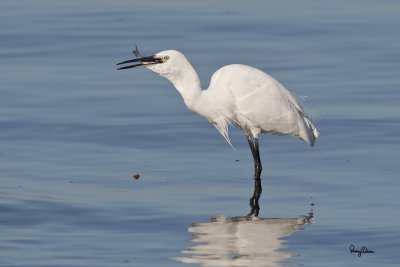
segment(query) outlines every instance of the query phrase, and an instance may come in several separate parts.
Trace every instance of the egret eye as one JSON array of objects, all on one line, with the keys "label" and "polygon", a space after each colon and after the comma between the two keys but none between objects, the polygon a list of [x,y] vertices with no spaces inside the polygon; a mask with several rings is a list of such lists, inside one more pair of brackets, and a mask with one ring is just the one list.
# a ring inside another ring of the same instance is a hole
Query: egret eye
[{"label": "egret eye", "polygon": [[169,59],[169,55],[168,57],[167,55],[162,58],[166,61]]}]

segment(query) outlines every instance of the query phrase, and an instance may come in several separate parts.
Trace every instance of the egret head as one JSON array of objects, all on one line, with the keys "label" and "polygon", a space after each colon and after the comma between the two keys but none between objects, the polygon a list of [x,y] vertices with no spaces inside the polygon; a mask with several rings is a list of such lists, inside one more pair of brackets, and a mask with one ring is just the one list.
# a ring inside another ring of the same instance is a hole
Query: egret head
[{"label": "egret head", "polygon": [[185,56],[181,52],[174,50],[168,50],[162,51],[151,56],[142,56],[137,48],[133,52],[136,58],[124,61],[117,64],[118,65],[122,65],[130,63],[135,63],[118,68],[118,70],[133,68],[143,66],[160,75],[172,80],[177,77],[181,74],[183,70],[188,70],[188,65],[191,67]]}]

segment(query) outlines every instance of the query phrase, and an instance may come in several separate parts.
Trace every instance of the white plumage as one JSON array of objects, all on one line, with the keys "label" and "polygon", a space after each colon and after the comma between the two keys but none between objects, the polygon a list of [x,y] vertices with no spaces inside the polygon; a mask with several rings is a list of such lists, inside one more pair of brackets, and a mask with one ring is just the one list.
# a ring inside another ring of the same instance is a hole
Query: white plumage
[{"label": "white plumage", "polygon": [[228,131],[229,125],[234,124],[240,127],[245,133],[252,152],[255,164],[255,177],[259,179],[262,169],[258,146],[259,133],[267,133],[291,135],[297,137],[314,146],[315,140],[318,136],[318,132],[301,106],[293,95],[281,84],[274,78],[260,70],[246,65],[234,64],[225,66],[213,73],[208,90],[202,90],[198,74],[183,54],[175,50],[167,50],[148,57],[140,57],[139,51],[135,50],[136,59],[124,61],[118,64],[137,62],[140,63],[120,68],[121,69],[144,66],[169,80],[179,92],[188,108],[204,117],[216,127],[231,146]]}]

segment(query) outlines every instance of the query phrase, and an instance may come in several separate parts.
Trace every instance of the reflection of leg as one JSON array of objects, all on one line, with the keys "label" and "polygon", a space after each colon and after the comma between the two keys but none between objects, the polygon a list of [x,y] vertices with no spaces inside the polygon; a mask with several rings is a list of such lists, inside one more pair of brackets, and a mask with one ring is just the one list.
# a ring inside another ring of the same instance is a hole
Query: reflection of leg
[{"label": "reflection of leg", "polygon": [[252,216],[253,215],[257,217],[259,213],[260,208],[259,205],[259,199],[261,195],[262,191],[261,179],[259,178],[255,178],[254,191],[253,195],[250,199],[250,203],[249,203],[251,210],[248,216]]}]

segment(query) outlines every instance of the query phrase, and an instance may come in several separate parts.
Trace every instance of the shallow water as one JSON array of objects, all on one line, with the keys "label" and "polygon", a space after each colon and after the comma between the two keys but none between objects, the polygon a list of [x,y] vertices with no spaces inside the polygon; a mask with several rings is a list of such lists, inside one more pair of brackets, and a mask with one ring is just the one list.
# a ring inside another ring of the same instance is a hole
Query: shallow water
[{"label": "shallow water", "polygon": [[[203,1],[183,3],[179,1],[66,1],[18,1],[0,2],[0,92],[0,227],[0,266],[200,266],[398,266],[400,241],[399,189],[400,110],[398,30],[400,5],[395,1],[341,1],[318,3],[311,1],[268,3],[261,1]],[[305,101],[305,105],[318,117],[317,127],[321,133],[314,150],[292,137],[264,136],[261,141],[264,167],[260,222],[293,222],[313,211],[312,224],[293,224],[291,232],[256,228],[264,223],[234,220],[249,213],[248,199],[253,194],[252,159],[243,134],[235,128],[230,133],[235,150],[231,149],[211,125],[186,109],[178,93],[168,82],[146,70],[115,71],[115,63],[130,57],[135,43],[147,54],[173,48],[184,52],[198,71],[204,88],[215,70],[228,63],[243,63],[258,67],[270,73]],[[376,253],[359,256],[348,251],[351,243],[357,248],[365,246]],[[199,255],[214,261],[197,261]],[[212,226],[217,223],[221,227],[218,233]],[[131,177],[137,172],[140,176],[138,181]],[[201,229],[211,230],[200,236]]]}]

